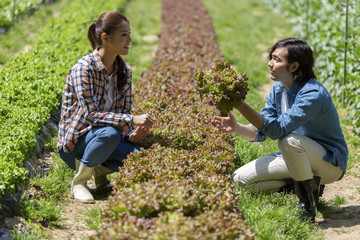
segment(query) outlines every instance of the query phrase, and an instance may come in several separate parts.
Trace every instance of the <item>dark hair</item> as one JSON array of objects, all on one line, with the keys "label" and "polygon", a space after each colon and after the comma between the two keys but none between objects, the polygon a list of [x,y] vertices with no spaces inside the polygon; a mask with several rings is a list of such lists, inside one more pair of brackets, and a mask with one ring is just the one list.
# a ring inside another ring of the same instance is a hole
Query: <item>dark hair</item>
[{"label": "dark hair", "polygon": [[[88,32],[88,38],[92,46],[93,50],[100,48],[102,46],[102,42],[101,35],[105,33],[111,36],[121,25],[124,21],[129,23],[129,20],[122,14],[116,11],[108,11],[101,14],[97,21],[94,21],[90,26]],[[125,62],[119,55],[115,58],[118,64],[118,69],[117,74],[118,82],[117,89],[120,91],[125,85],[127,80],[127,76],[125,66]]]},{"label": "dark hair", "polygon": [[306,41],[296,38],[287,38],[277,42],[269,51],[269,59],[272,60],[272,53],[278,48],[282,47],[286,47],[288,51],[287,59],[288,63],[288,67],[292,63],[296,62],[300,63],[298,69],[292,73],[294,80],[303,83],[307,82],[307,81],[312,78],[316,79],[316,76],[314,72],[314,61],[312,49],[307,45]]}]

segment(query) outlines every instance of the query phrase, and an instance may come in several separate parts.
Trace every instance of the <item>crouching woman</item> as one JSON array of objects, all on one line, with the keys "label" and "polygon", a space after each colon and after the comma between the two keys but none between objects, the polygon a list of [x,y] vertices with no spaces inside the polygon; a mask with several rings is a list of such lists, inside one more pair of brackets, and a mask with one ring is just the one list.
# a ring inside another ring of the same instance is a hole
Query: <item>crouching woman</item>
[{"label": "crouching woman", "polygon": [[[59,155],[69,167],[76,170],[71,186],[71,192],[74,198],[84,203],[93,203],[94,199],[87,186],[87,181],[94,175],[96,189],[110,184],[106,175],[118,170],[123,164],[123,160],[132,152],[139,152],[139,148],[136,144],[146,137],[154,123],[154,119],[149,114],[135,115],[131,114],[132,96],[132,74],[130,68],[120,56],[128,54],[131,41],[129,20],[119,12],[112,11],[103,13],[89,28],[88,37],[94,51],[81,58],[72,68],[67,75],[63,94],[57,146]],[[135,130],[134,125],[138,126]]]}]

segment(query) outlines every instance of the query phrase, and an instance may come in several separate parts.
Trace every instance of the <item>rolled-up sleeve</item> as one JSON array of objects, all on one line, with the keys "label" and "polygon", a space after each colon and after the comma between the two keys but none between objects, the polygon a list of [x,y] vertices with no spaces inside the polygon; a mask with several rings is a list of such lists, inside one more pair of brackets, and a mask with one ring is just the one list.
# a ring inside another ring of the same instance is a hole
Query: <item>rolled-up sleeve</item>
[{"label": "rolled-up sleeve", "polygon": [[260,129],[257,129],[254,125],[250,124],[254,129],[256,133],[256,137],[255,140],[251,141],[252,142],[262,142],[266,140],[267,136],[261,131],[258,130]]}]

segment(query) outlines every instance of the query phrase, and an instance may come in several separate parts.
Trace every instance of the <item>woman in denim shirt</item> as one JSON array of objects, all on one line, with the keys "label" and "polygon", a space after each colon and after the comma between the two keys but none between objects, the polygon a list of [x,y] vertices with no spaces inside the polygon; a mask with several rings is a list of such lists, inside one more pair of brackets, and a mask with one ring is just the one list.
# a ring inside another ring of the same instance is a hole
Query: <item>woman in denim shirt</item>
[{"label": "woman in denim shirt", "polygon": [[337,111],[328,92],[323,85],[316,81],[316,77],[313,70],[314,62],[312,51],[305,41],[295,38],[289,38],[278,41],[271,49],[269,55],[269,65],[271,78],[275,83],[267,98],[265,106],[259,114],[244,102],[237,108],[240,112],[251,124],[245,125],[238,123],[232,114],[228,112],[228,117],[215,117],[214,120],[217,127],[226,132],[234,132],[245,139],[256,142],[264,141],[267,137],[278,140],[279,152],[257,159],[237,169],[233,175],[234,180],[240,184],[250,186],[259,191],[278,191],[287,184],[289,178],[293,180],[296,193],[300,201],[300,205],[303,209],[302,218],[309,219],[314,223],[319,194],[320,184],[327,184],[341,179],[346,170],[348,155],[348,149],[341,129]]}]

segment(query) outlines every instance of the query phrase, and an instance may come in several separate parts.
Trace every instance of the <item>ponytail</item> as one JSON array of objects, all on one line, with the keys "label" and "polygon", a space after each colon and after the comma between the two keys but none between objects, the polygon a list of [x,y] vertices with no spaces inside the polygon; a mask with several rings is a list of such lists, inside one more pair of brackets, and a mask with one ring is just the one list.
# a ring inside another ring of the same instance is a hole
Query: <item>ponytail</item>
[{"label": "ponytail", "polygon": [[96,21],[94,21],[90,26],[88,30],[88,38],[92,46],[92,49],[95,50],[99,45],[99,40],[96,33]]},{"label": "ponytail", "polygon": [[[88,30],[88,38],[92,46],[93,50],[100,48],[102,45],[101,35],[104,33],[111,35],[119,28],[120,24],[124,21],[129,22],[127,18],[122,14],[118,12],[114,11],[105,12],[101,14],[97,21],[94,21],[90,26]],[[117,88],[120,92],[126,84],[127,80],[127,71],[125,62],[119,55],[115,58],[118,65],[117,77],[118,81]]]}]

